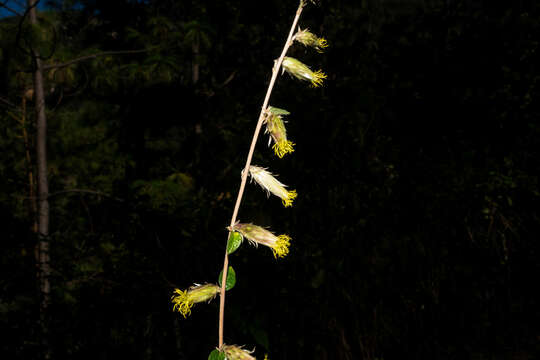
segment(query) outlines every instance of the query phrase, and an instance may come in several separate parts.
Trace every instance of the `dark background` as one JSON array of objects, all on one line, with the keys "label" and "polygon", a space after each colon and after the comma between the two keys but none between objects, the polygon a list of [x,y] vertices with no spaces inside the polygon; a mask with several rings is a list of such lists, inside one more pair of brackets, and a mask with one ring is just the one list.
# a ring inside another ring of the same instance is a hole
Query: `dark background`
[{"label": "dark background", "polygon": [[[255,347],[257,358],[285,359],[537,359],[540,355],[540,313],[538,309],[540,172],[539,56],[540,4],[536,1],[383,0],[331,1],[306,7],[299,24],[328,39],[330,46],[323,55],[295,44],[289,54],[328,74],[324,87],[314,89],[285,75],[279,77],[270,104],[290,111],[286,129],[297,150],[280,160],[266,146],[267,136],[260,136],[253,163],[267,167],[300,195],[292,208],[285,209],[275,197],[268,198],[255,184],[248,185],[238,218],[293,237],[290,255],[276,261],[268,248],[244,245],[229,258],[237,274],[237,286],[227,294],[224,342]],[[28,123],[17,121],[24,92],[32,86],[32,64],[24,49],[30,42],[39,47],[50,64],[101,51],[147,49],[144,53],[102,56],[46,74],[51,227],[52,304],[49,310],[50,350],[54,359],[204,359],[217,344],[218,301],[195,305],[189,319],[172,312],[170,297],[175,286],[184,289],[195,283],[215,282],[221,268],[230,218],[248,148],[275,58],[279,56],[298,2],[294,1],[88,1],[48,2],[39,6],[40,30],[32,32],[22,17],[3,11],[0,21],[0,217],[2,221],[0,264],[1,359],[40,359],[44,353],[39,323],[39,292],[34,254],[37,238],[31,230],[35,216],[29,205],[29,173],[34,167],[33,101],[27,100]],[[193,80],[192,63],[200,65],[200,78]],[[25,147],[23,129],[28,132],[30,144]],[[199,55],[193,56],[193,44],[199,43]],[[31,163],[25,157],[26,147],[31,149]]]}]

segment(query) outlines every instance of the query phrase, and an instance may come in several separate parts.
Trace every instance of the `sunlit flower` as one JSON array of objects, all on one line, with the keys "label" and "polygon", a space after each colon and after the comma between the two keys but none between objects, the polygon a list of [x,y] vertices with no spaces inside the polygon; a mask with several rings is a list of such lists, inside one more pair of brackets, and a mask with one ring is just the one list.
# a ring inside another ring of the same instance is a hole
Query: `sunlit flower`
[{"label": "sunlit flower", "polygon": [[270,106],[267,110],[265,119],[266,125],[266,130],[265,132],[270,134],[269,143],[274,139],[274,144],[272,147],[276,155],[281,159],[285,154],[294,152],[293,146],[296,145],[287,139],[287,135],[282,115],[286,115],[290,114],[288,111]]},{"label": "sunlit flower", "polygon": [[204,302],[209,301],[215,298],[220,291],[220,286],[213,284],[206,284],[202,285],[198,284],[195,284],[187,290],[174,289],[174,293],[177,295],[173,295],[171,299],[174,305],[173,307],[173,311],[177,311],[181,313],[185,319],[191,312],[191,307],[196,303]]},{"label": "sunlit flower", "polygon": [[323,79],[327,79],[327,75],[320,70],[313,72],[309,67],[298,60],[294,58],[289,57],[285,57],[282,64],[284,72],[286,71],[293,76],[301,80],[310,81],[313,87],[317,87],[322,85]]},{"label": "sunlit flower", "polygon": [[327,41],[323,38],[318,37],[307,29],[301,30],[300,27],[298,31],[292,39],[299,42],[305,46],[311,47],[315,49],[320,53],[322,53],[324,48],[328,47]]},{"label": "sunlit flower", "polygon": [[272,249],[275,258],[281,257],[285,257],[289,252],[290,240],[292,239],[287,235],[281,235],[277,236],[262,227],[253,224],[245,223],[235,223],[232,227],[228,227],[228,231],[236,231],[249,240],[249,242],[256,246],[259,244],[266,246]]},{"label": "sunlit flower", "polygon": [[250,354],[254,352],[243,349],[241,346],[231,345],[225,345],[225,343],[222,347],[222,350],[225,354],[227,360],[255,360],[257,359]]},{"label": "sunlit flower", "polygon": [[280,182],[269,172],[264,168],[252,165],[249,169],[249,173],[254,180],[265,190],[266,190],[268,195],[271,193],[278,197],[282,199],[282,204],[286,207],[292,206],[293,201],[298,196],[295,190],[288,191],[285,187],[285,185]]}]

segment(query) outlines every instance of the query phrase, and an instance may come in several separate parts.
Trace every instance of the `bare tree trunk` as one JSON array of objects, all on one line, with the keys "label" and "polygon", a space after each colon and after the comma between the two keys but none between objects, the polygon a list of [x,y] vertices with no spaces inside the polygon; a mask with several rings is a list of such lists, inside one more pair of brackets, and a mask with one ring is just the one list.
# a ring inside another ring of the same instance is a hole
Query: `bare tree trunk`
[{"label": "bare tree trunk", "polygon": [[[49,235],[49,211],[48,194],[47,153],[46,149],[47,139],[47,120],[45,110],[45,105],[42,61],[38,50],[32,49],[35,70],[33,74],[33,80],[37,130],[36,141],[38,215],[39,268],[40,272],[39,280],[40,286],[40,322],[42,334],[42,341],[44,358],[48,360],[51,356],[49,340],[48,308],[50,303],[50,274]],[[28,0],[27,4],[29,8],[29,17],[31,25],[37,25],[36,0]]]},{"label": "bare tree trunk", "polygon": [[[38,203],[35,194],[35,188],[33,168],[32,160],[30,152],[31,150],[31,145],[26,127],[27,91],[22,92],[21,108],[22,112],[20,121],[24,143],[28,179],[29,209],[29,213],[32,220],[31,232],[38,235],[38,223],[36,215],[37,215]],[[39,247],[39,243],[37,243],[34,248],[34,256],[36,263],[36,274],[38,279],[40,278],[39,255],[40,254]]]}]

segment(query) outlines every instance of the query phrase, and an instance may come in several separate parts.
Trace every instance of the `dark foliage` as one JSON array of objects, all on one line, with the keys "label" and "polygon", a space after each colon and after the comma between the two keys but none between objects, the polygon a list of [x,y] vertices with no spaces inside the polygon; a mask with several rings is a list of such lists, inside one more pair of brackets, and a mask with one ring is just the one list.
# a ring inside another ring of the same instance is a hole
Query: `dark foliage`
[{"label": "dark foliage", "polygon": [[[277,262],[268,250],[244,245],[230,258],[239,280],[227,296],[225,342],[255,346],[259,357],[268,352],[273,359],[533,359],[540,356],[540,313],[538,309],[540,174],[539,47],[540,6],[533,1],[333,1],[307,9],[301,24],[328,39],[330,46],[323,56],[297,46],[291,54],[329,74],[325,87],[313,90],[285,75],[280,77],[271,104],[289,110],[288,135],[297,144],[295,152],[279,161],[266,146],[266,137],[260,139],[253,163],[268,167],[300,194],[294,207],[286,209],[250,184],[238,217],[293,236],[291,254]],[[61,61],[98,51],[153,48],[146,53],[101,57],[66,68],[48,77],[50,91],[48,100],[53,304],[50,312],[54,359],[204,359],[217,343],[218,301],[196,306],[187,320],[172,311],[169,299],[173,289],[216,280],[221,267],[228,225],[249,143],[274,58],[278,56],[297,2],[169,1],[84,1],[55,3],[41,16],[51,36],[40,40],[44,49],[60,39],[49,61]],[[0,101],[0,214],[4,223],[0,260],[0,327],[6,329],[0,349],[2,359],[40,359],[39,308],[28,176],[20,116],[21,95],[31,82],[24,71],[31,65],[14,43],[14,19],[1,19],[1,97],[19,108]],[[201,78],[193,85],[190,72],[193,60],[200,65]],[[193,41],[199,41],[200,55],[192,56]],[[33,103],[28,100],[26,112],[32,115]],[[27,118],[26,131],[34,134]]]}]

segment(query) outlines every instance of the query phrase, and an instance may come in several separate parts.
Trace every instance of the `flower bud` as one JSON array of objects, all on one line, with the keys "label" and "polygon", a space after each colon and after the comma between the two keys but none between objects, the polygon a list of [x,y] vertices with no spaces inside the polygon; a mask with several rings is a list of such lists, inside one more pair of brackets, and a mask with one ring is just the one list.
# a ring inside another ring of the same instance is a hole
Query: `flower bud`
[{"label": "flower bud", "polygon": [[323,38],[319,38],[308,30],[309,29],[301,30],[300,27],[298,31],[292,39],[299,42],[305,46],[314,48],[320,53],[322,53],[324,48],[328,47],[328,42]]},{"label": "flower bud", "polygon": [[249,169],[249,173],[253,181],[254,179],[265,191],[266,189],[268,195],[271,193],[278,197],[282,199],[282,204],[286,207],[292,206],[293,201],[298,196],[295,190],[288,191],[285,187],[285,185],[280,182],[269,172],[264,168],[252,165]]},{"label": "flower bud", "polygon": [[313,72],[309,67],[298,60],[294,58],[288,57],[284,57],[282,65],[284,71],[286,71],[291,75],[301,80],[306,81],[310,81],[313,87],[317,87],[322,85],[324,79],[328,76],[320,70]]},{"label": "flower bud", "polygon": [[175,289],[174,293],[177,294],[172,296],[171,300],[174,304],[173,311],[177,311],[181,313],[185,318],[191,314],[191,307],[196,303],[208,301],[208,302],[216,297],[216,296],[220,291],[220,286],[213,284],[206,284],[202,285],[198,284],[195,284],[187,290],[183,291],[179,289]]},{"label": "flower bud", "polygon": [[293,146],[296,145],[287,139],[287,135],[284,123],[285,123],[282,118],[282,114],[289,114],[288,111],[270,106],[267,110],[265,116],[266,128],[265,132],[270,134],[269,143],[274,139],[274,144],[272,147],[276,155],[281,159],[285,154],[294,152]]},{"label": "flower bud", "polygon": [[227,360],[255,360],[257,359],[250,354],[254,352],[253,351],[249,351],[244,349],[241,347],[234,345],[225,345],[225,343],[222,347],[222,350],[225,354]]},{"label": "flower bud", "polygon": [[289,252],[290,240],[292,239],[287,235],[281,235],[277,236],[262,227],[248,223],[237,223],[227,229],[230,231],[237,231],[251,243],[256,246],[259,244],[266,246],[272,249],[275,258],[281,257],[285,257]]}]

